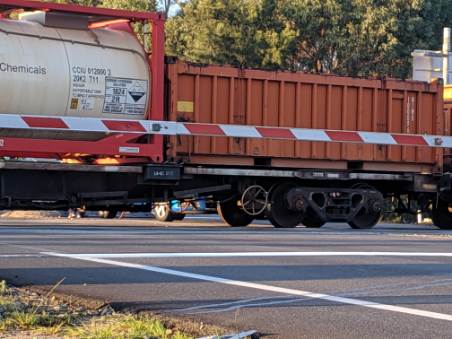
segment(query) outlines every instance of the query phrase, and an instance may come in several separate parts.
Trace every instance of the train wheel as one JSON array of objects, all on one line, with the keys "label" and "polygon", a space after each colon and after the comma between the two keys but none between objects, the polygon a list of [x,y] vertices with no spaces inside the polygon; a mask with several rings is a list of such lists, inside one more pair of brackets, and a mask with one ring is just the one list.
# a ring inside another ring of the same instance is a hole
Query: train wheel
[{"label": "train wheel", "polygon": [[378,204],[377,200],[370,203],[368,207],[363,207],[353,219],[349,223],[350,227],[354,229],[369,229],[374,227],[380,220],[382,216],[382,208],[375,208],[371,205]]},{"label": "train wheel", "polygon": [[321,227],[326,223],[312,211],[308,211],[305,215],[302,220],[302,223],[305,227],[310,228],[319,228]]},{"label": "train wheel", "polygon": [[106,216],[104,216],[108,219],[112,219],[116,218],[117,214],[118,214],[118,210],[114,209],[110,209],[106,211]]},{"label": "train wheel", "polygon": [[415,215],[414,215],[410,213],[403,213],[401,216],[401,223],[404,224],[411,224],[416,223],[416,219]]},{"label": "train wheel", "polygon": [[255,217],[248,214],[238,207],[235,198],[227,201],[219,203],[217,209],[218,213],[222,220],[224,222],[228,224],[233,227],[243,227],[249,225],[253,221]]},{"label": "train wheel", "polygon": [[286,183],[276,186],[271,192],[270,199],[271,203],[268,218],[275,228],[294,228],[302,222],[304,216],[303,213],[294,211],[288,209],[286,198],[287,192],[294,186]]},{"label": "train wheel", "polygon": [[441,229],[452,229],[452,211],[451,206],[449,203],[442,200],[438,200],[437,203],[433,202],[432,211],[432,220],[435,226],[436,226]]},{"label": "train wheel", "polygon": [[174,215],[171,211],[169,204],[165,203],[159,203],[154,206],[152,212],[156,220],[162,222],[170,222],[174,220]]},{"label": "train wheel", "polygon": [[104,219],[112,219],[116,218],[117,214],[118,214],[118,210],[116,209],[107,209],[109,210],[99,211],[98,216]]}]

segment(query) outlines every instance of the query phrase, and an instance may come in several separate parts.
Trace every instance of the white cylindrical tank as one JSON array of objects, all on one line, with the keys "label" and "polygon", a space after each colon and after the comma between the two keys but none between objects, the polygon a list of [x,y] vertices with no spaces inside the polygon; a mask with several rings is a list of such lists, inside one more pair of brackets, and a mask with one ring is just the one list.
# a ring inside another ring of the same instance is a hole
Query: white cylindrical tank
[{"label": "white cylindrical tank", "polygon": [[452,53],[449,53],[447,57],[444,56],[441,51],[423,50],[415,50],[412,54],[413,69],[412,78],[414,80],[430,82],[431,81],[438,78],[446,79],[446,73],[448,76],[448,84],[452,83]]},{"label": "white cylindrical tank", "polygon": [[128,119],[143,119],[148,108],[150,95],[150,72],[146,53],[134,35],[128,32],[105,29],[71,29],[46,26],[36,21],[24,18],[20,21],[0,19],[0,114],[18,114],[93,117]]}]

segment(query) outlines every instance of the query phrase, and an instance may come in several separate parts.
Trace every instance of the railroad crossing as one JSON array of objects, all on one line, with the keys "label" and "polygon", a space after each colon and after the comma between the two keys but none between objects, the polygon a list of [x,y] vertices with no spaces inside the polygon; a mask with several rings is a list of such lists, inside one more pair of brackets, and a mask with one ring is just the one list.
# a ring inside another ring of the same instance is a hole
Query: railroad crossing
[{"label": "railroad crossing", "polygon": [[221,325],[232,329],[255,330],[268,338],[299,337],[345,338],[350,336],[367,338],[382,337],[447,337],[452,329],[452,301],[450,293],[452,278],[450,271],[452,232],[434,229],[430,226],[381,224],[371,231],[351,230],[343,224],[328,224],[321,229],[296,228],[275,230],[262,222],[243,229],[225,228],[217,219],[198,217],[179,222],[168,228],[152,220],[137,219],[111,220],[88,219],[71,221],[63,220],[2,220],[0,230],[2,238],[0,276],[16,284],[48,287],[65,278],[58,292],[106,301],[117,309],[146,310],[191,318],[205,323]]}]

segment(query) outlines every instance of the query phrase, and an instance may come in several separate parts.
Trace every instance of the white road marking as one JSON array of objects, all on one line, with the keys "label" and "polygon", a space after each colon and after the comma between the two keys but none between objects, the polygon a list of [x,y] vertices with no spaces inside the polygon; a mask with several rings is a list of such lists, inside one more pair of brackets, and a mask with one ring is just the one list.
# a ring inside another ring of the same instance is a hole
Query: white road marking
[{"label": "white road marking", "polygon": [[34,257],[38,258],[40,257],[44,257],[44,255],[42,254],[0,254],[0,259],[3,258],[17,258]]},{"label": "white road marking", "polygon": [[[237,310],[238,309],[254,307],[259,307],[276,305],[289,304],[299,302],[303,302],[311,299],[307,298],[280,296],[282,297],[266,297],[247,299],[243,299],[229,302],[212,304],[206,304],[180,309],[174,309],[171,311],[186,314],[197,314],[218,313]],[[378,285],[370,287],[343,291],[337,291],[333,293],[337,296],[352,297],[356,297],[360,295],[366,295],[370,292],[377,290],[389,291],[393,292],[398,291],[408,291],[440,286],[452,286],[452,279],[443,279],[441,280],[435,280],[425,284],[421,285],[417,283],[398,283]]]},{"label": "white road marking", "polygon": [[412,315],[441,320],[452,321],[452,315],[404,307],[379,303],[363,300],[344,297],[293,289],[274,286],[230,279],[175,270],[152,266],[110,260],[93,257],[81,257],[77,255],[52,252],[42,252],[41,254],[52,256],[81,260],[109,265],[153,272],[181,277],[191,279],[223,284],[232,286],[236,286],[289,295],[294,295],[314,299],[319,299],[339,303],[357,306]]},{"label": "white road marking", "polygon": [[324,256],[343,256],[386,257],[452,257],[452,253],[436,252],[427,253],[429,252],[345,252],[337,251],[335,252],[229,252],[183,253],[185,252],[177,253],[98,253],[76,254],[69,254],[82,258],[93,258],[91,257],[108,259],[119,258],[218,258],[241,257],[301,257]]}]

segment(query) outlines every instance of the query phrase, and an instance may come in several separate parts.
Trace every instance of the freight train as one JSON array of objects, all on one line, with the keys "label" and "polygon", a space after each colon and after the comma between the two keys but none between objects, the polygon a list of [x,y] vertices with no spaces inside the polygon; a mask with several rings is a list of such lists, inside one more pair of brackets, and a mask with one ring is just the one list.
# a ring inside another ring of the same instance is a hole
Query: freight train
[{"label": "freight train", "polygon": [[[274,72],[219,66],[189,64],[164,55],[164,17],[158,13],[145,13],[18,0],[0,0],[0,157],[0,207],[7,209],[48,209],[79,208],[104,211],[112,218],[119,211],[153,211],[160,221],[180,220],[190,213],[218,213],[230,226],[246,226],[256,219],[268,219],[277,229],[301,226],[317,228],[328,222],[344,222],[357,229],[371,228],[381,219],[385,197],[405,196],[415,203],[419,211],[430,213],[436,226],[452,229],[450,165],[445,160],[452,142],[446,123],[442,81],[425,82],[388,79],[362,79],[294,72]],[[136,22],[147,23],[153,32],[138,38],[133,29]]]}]

